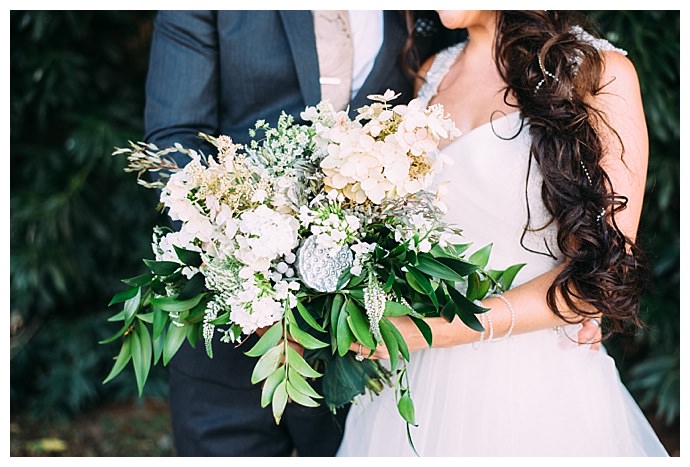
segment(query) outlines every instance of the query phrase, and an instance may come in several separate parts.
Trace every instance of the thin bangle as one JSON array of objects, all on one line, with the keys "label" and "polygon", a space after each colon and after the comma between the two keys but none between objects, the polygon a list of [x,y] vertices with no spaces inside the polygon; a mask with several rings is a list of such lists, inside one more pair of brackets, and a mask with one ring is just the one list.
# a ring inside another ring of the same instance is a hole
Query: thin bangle
[{"label": "thin bangle", "polygon": [[509,310],[511,317],[511,322],[509,327],[505,335],[499,338],[493,340],[493,342],[498,342],[507,338],[510,337],[514,329],[515,323],[515,311],[511,303],[504,295],[500,294],[493,294],[489,296],[498,298],[504,302]]}]

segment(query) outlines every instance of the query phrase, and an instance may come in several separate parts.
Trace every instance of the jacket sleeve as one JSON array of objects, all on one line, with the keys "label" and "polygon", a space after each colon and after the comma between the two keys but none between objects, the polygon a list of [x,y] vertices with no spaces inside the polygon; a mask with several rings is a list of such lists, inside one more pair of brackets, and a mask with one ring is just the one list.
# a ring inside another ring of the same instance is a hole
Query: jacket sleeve
[{"label": "jacket sleeve", "polygon": [[[178,143],[186,147],[199,149],[208,155],[211,149],[197,134],[201,132],[216,136],[219,126],[219,85],[218,44],[216,26],[216,13],[208,11],[197,12],[185,11],[160,11],[155,18],[146,85],[146,97],[144,121],[145,140],[162,148]],[[178,164],[183,165],[188,159],[181,155]]]}]

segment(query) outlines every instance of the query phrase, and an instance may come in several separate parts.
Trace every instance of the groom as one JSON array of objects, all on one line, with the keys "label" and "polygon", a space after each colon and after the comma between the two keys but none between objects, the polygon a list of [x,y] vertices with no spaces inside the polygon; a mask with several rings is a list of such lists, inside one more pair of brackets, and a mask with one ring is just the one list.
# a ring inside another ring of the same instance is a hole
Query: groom
[{"label": "groom", "polygon": [[[319,72],[333,52],[318,55],[312,11],[262,11],[160,11],[155,19],[146,89],[145,140],[164,148],[176,143],[212,154],[212,148],[205,146],[196,134],[228,135],[237,143],[248,143],[248,130],[261,118],[274,127],[282,110],[296,117],[308,105],[316,105],[330,84],[340,81]],[[260,386],[250,384],[250,376],[257,360],[242,353],[253,346],[254,337],[239,347],[214,341],[214,359],[207,357],[203,346],[191,347],[185,343],[170,364],[170,403],[176,451],[182,456],[333,456],[339,445],[347,409],[332,415],[325,407],[310,408],[288,403],[280,425],[276,426],[270,408],[260,408]],[[346,83],[350,97],[349,108],[353,110],[368,103],[367,96],[391,89],[402,94],[397,103],[404,103],[412,97],[412,78],[402,70],[401,54],[408,34],[401,11],[349,11],[349,33],[354,47],[350,82]],[[435,51],[461,38],[442,29],[430,12],[420,13],[416,24],[418,57],[421,62]]]}]

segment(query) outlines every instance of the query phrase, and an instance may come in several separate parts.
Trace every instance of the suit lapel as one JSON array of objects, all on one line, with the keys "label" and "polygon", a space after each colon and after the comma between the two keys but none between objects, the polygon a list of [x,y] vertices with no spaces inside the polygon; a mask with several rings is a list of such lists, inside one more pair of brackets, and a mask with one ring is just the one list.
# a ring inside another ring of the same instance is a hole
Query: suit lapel
[{"label": "suit lapel", "polygon": [[306,105],[315,105],[320,98],[319,69],[311,10],[279,10],[292,54],[294,63],[302,94]]},{"label": "suit lapel", "polygon": [[[367,78],[358,92],[352,100],[351,109],[356,109],[364,105],[370,104],[366,96],[373,93],[384,93],[381,85],[390,74],[391,70],[396,66],[402,50],[402,46],[406,40],[407,34],[402,17],[399,11],[391,10],[384,10],[384,39],[380,50],[377,56],[372,69]],[[397,92],[403,91],[400,89],[393,89]]]}]

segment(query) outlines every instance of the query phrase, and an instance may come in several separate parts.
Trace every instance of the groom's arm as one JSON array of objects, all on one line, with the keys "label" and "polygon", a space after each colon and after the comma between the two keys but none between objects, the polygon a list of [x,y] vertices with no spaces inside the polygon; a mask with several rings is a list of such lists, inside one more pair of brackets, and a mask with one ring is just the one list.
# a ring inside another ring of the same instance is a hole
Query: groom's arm
[{"label": "groom's arm", "polygon": [[[219,97],[218,44],[216,26],[216,13],[209,11],[160,11],[155,18],[146,88],[145,125],[145,140],[162,148],[178,143],[185,147],[200,149],[208,155],[211,148],[197,136],[198,132],[216,136],[219,129]],[[177,164],[182,165],[188,161],[185,156]]]}]

